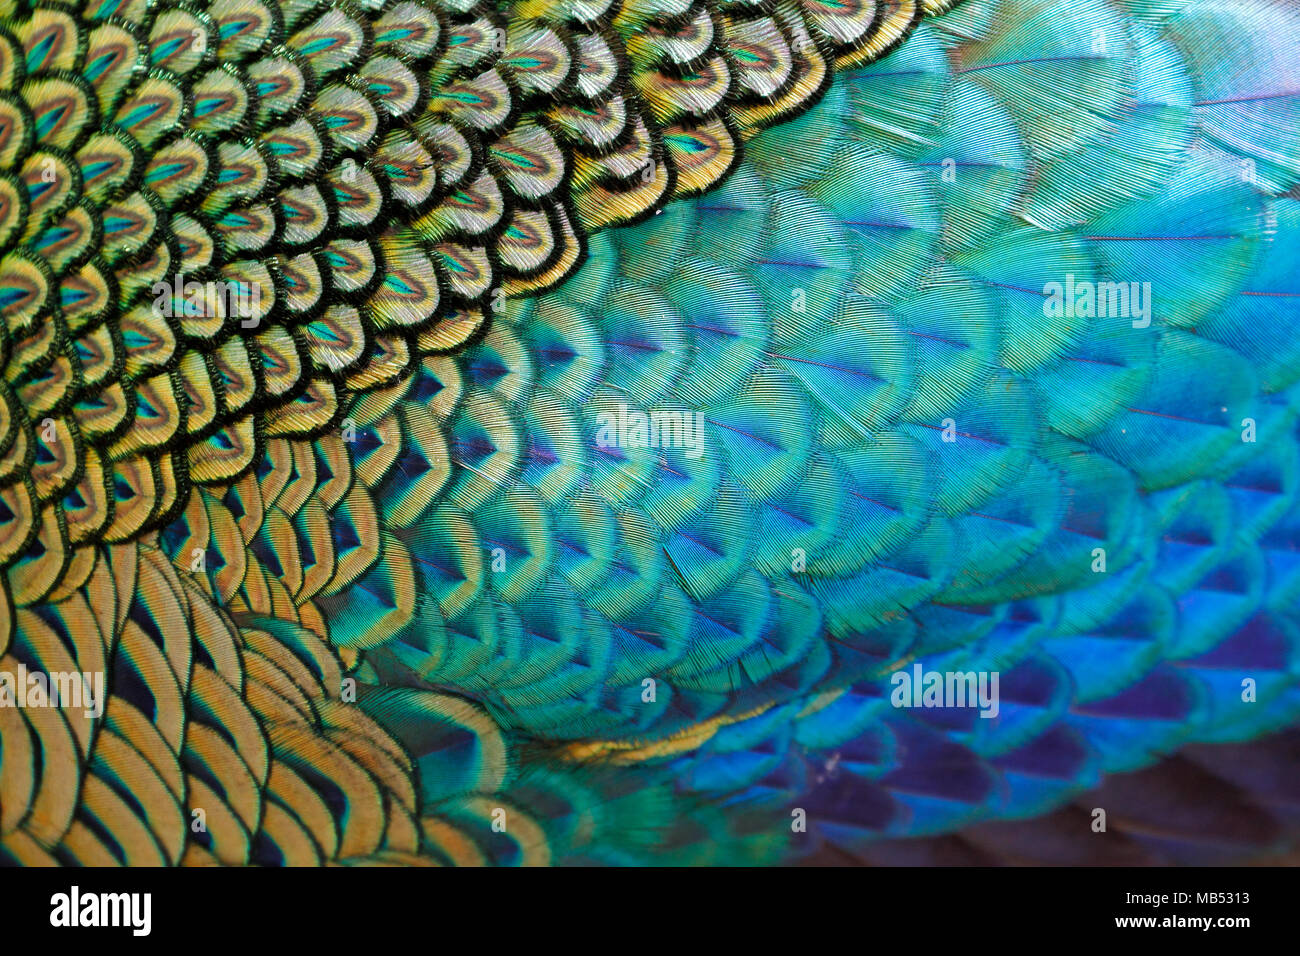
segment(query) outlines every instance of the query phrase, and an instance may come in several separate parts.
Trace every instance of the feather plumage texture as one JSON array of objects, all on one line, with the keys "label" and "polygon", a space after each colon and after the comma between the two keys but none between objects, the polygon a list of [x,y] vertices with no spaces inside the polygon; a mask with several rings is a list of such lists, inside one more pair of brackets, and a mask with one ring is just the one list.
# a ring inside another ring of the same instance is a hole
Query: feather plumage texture
[{"label": "feather plumage texture", "polygon": [[[1261,825],[1207,848],[1196,842],[1205,808],[1190,808],[1161,840],[1118,824],[1125,853],[1184,862],[1283,849],[1294,830],[1296,788],[1268,775],[1287,743],[1240,745],[1295,722],[1300,705],[1299,351],[1293,318],[1300,141],[1296,13],[1279,2],[992,0],[863,3],[260,4],[234,1],[198,7],[120,3],[11,12],[0,49],[10,135],[0,144],[9,429],[7,663],[50,671],[107,670],[111,695],[102,718],[0,708],[0,848],[12,862],[769,863],[807,852],[876,860],[1025,856],[1039,833],[1077,855],[1067,801],[1114,800],[1124,820],[1150,820],[1139,781],[1232,779]],[[1001,673],[1001,715],[891,707],[889,674],[909,666]],[[254,332],[190,311],[161,322],[149,286],[178,272],[264,290]],[[1148,282],[1149,319],[1044,308],[1050,282],[1073,289]],[[791,834],[790,807],[807,811],[808,834]],[[649,442],[651,418],[683,441]],[[488,321],[496,288],[516,296]]]}]

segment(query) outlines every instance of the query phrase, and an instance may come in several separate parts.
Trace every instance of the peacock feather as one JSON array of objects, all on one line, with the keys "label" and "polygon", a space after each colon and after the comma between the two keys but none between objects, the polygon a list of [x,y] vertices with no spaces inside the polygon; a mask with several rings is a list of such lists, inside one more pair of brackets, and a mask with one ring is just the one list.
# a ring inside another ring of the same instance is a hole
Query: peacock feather
[{"label": "peacock feather", "polygon": [[852,859],[880,862],[1210,862],[1269,858],[1297,844],[1300,649],[1300,10],[1281,0],[133,0],[0,2],[0,861],[16,864],[751,864]]}]

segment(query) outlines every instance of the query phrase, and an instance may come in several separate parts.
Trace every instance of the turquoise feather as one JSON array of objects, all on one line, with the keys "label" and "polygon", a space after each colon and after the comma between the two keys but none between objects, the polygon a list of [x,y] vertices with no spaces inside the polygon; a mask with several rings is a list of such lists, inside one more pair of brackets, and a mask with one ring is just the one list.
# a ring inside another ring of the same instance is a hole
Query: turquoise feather
[{"label": "turquoise feather", "polygon": [[[564,471],[602,501],[598,553],[568,537],[539,570],[563,578],[583,635],[565,654],[584,673],[557,684],[560,666],[540,672],[556,707],[516,705],[528,679],[472,690],[502,720],[525,736],[665,740],[704,719],[723,720],[704,745],[666,765],[681,791],[800,804],[848,786],[862,804],[843,821],[809,811],[823,840],[859,850],[880,837],[938,835],[982,820],[1040,816],[1113,774],[1136,770],[1193,741],[1241,740],[1297,718],[1294,592],[1265,542],[1296,514],[1296,376],[1288,287],[1295,174],[1282,160],[1245,182],[1240,161],[1259,156],[1247,117],[1226,134],[1203,89],[1225,100],[1226,70],[1186,53],[1233,16],[1198,2],[1136,12],[1102,4],[971,3],[925,27],[888,60],[847,74],[805,117],[759,138],[727,187],[594,245],[580,278],[534,303],[511,305],[502,320],[535,350],[539,395],[578,416],[551,431],[516,400],[501,411],[536,447],[565,447]],[[940,670],[1001,671],[1004,683],[1000,719],[958,721],[890,708],[886,676],[900,659]],[[673,448],[595,448],[598,415],[617,404],[702,412],[706,450],[694,461]],[[1150,282],[1150,328],[1124,317],[1045,317],[1043,288],[1068,276],[1078,282]],[[670,704],[636,704],[641,679],[653,677]],[[966,767],[955,784],[929,768],[940,753]],[[555,350],[554,316],[579,333],[573,349]],[[470,391],[490,386],[472,372],[488,345],[464,360]],[[1286,99],[1262,108],[1290,134]],[[1264,659],[1244,649],[1260,631],[1273,635]],[[1258,703],[1241,704],[1241,679],[1255,675]],[[1241,30],[1254,46],[1274,43],[1277,31]],[[515,578],[507,573],[488,580],[501,600]],[[1245,445],[1239,422],[1253,416],[1260,432]],[[536,464],[519,481],[541,493]],[[1093,572],[1095,548],[1105,548],[1106,573]]]}]

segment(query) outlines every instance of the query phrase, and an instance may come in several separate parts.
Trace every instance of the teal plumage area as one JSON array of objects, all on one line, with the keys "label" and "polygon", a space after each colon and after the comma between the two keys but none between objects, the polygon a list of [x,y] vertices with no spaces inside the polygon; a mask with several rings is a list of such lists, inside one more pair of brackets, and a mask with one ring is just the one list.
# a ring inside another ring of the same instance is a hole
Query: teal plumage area
[{"label": "teal plumage area", "polygon": [[[416,517],[405,511],[407,470],[393,463],[391,533],[414,554],[418,610],[411,622],[366,654],[365,674],[375,681],[457,687],[521,740],[633,742],[679,797],[772,808],[771,831],[797,806],[807,809],[811,836],[854,851],[884,838],[941,835],[981,821],[1025,819],[1194,743],[1238,743],[1292,724],[1300,712],[1300,505],[1296,449],[1300,337],[1295,334],[1300,168],[1295,11],[1278,4],[972,1],[919,29],[896,54],[840,76],[816,108],[758,138],[726,186],[633,227],[597,235],[582,270],[554,293],[511,303],[483,341],[445,370],[418,374],[403,401],[455,402],[446,440],[454,464],[444,491]],[[1000,717],[891,707],[889,673],[917,661],[930,670],[1000,672]],[[594,436],[619,408],[703,415],[703,447],[600,447]],[[1148,287],[1149,325],[1136,313],[1048,317],[1044,289],[1071,281]],[[706,721],[713,731],[695,747],[673,743]],[[420,455],[414,425],[402,453]]]}]

